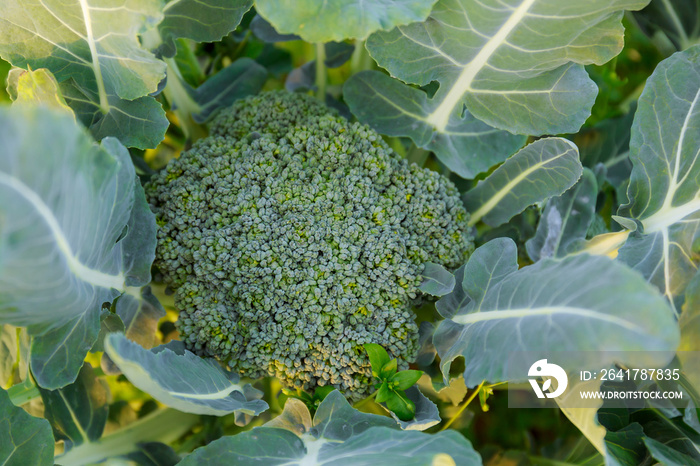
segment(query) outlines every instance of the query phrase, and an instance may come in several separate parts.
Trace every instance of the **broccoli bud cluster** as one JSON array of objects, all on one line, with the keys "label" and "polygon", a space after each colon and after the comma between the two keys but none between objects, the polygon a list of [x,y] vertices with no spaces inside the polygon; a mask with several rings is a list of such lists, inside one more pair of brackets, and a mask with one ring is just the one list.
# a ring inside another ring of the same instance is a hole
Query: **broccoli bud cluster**
[{"label": "broccoli bud cluster", "polygon": [[411,165],[394,153],[378,134],[365,125],[349,122],[310,96],[282,92],[271,92],[241,100],[213,120],[210,137],[197,141],[192,149],[173,160],[146,185],[146,193],[159,224],[156,263],[174,294],[179,313],[179,331],[188,348],[203,356],[215,357],[246,377],[276,376],[288,387],[307,389],[332,384],[353,400],[367,395],[372,375],[363,344],[376,342],[405,364],[415,358],[418,348],[418,331],[412,305],[420,296],[422,264],[431,261],[453,269],[463,263],[474,246],[467,227],[468,217],[454,184],[436,172]]}]

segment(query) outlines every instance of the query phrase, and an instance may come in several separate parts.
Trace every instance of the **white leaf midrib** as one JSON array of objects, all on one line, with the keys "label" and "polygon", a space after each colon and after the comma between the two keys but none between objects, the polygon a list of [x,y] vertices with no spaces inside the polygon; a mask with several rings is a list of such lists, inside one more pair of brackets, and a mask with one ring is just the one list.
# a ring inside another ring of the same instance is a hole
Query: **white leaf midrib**
[{"label": "white leaf midrib", "polygon": [[92,27],[92,19],[90,15],[90,7],[87,0],[78,0],[81,8],[86,29],[86,38],[92,58],[92,67],[98,89],[101,110],[106,113],[109,109],[109,104],[99,61],[99,55],[97,51],[96,44]]},{"label": "white leaf midrib", "polygon": [[449,91],[438,107],[428,116],[427,121],[435,127],[440,133],[446,129],[451,115],[455,107],[460,103],[463,96],[471,86],[477,74],[481,71],[498,48],[505,43],[508,36],[523,19],[536,0],[524,0],[513,12],[497,32],[491,37],[474,58],[466,65]]},{"label": "white leaf midrib", "polygon": [[634,332],[642,334],[646,333],[644,329],[633,322],[625,320],[616,316],[590,309],[560,305],[553,306],[500,310],[484,311],[471,313],[457,316],[452,319],[455,323],[466,325],[482,322],[498,320],[528,318],[538,316],[565,315],[589,318],[610,323]]},{"label": "white leaf midrib", "polygon": [[[527,179],[528,175],[565,156],[572,150],[578,150],[573,146],[562,152],[557,154],[553,157],[541,160],[521,172],[511,180],[507,184],[497,191],[470,216],[469,226],[474,226],[482,218],[490,212],[514,189],[522,182]],[[568,140],[562,140],[572,145]],[[483,182],[489,181],[487,177]],[[517,153],[513,158],[518,157]],[[540,150],[544,151],[545,147]]]},{"label": "white leaf midrib", "polygon": [[682,219],[700,210],[700,186],[694,198],[684,204],[677,206],[673,206],[673,200],[678,189],[685,181],[695,166],[696,160],[689,166],[687,171],[683,177],[679,180],[682,163],[682,152],[685,139],[690,123],[691,118],[700,100],[700,88],[699,88],[689,108],[680,131],[675,155],[673,159],[673,165],[672,176],[669,181],[669,186],[661,208],[656,212],[642,221],[644,228],[644,233],[652,233],[665,230]]},{"label": "white leaf midrib", "polygon": [[[136,380],[140,380],[143,386],[144,382],[149,385],[157,387],[166,395],[183,400],[219,400],[226,399],[229,395],[235,391],[243,392],[243,387],[239,384],[228,382],[228,385],[221,389],[205,393],[192,393],[170,390],[162,385],[153,377],[142,363],[136,360],[125,357],[118,351],[111,338],[107,338],[104,343],[105,351],[115,363],[132,381]],[[156,362],[163,361],[154,354]],[[140,349],[150,354],[148,350]],[[131,344],[136,345],[136,343],[131,342]]]},{"label": "white leaf midrib", "polygon": [[121,290],[125,289],[125,278],[123,274],[113,275],[89,268],[76,257],[58,221],[51,210],[43,201],[40,196],[20,180],[0,171],[0,182],[16,192],[30,203],[37,213],[46,223],[56,244],[57,249],[64,258],[69,270],[80,280],[97,287]]}]

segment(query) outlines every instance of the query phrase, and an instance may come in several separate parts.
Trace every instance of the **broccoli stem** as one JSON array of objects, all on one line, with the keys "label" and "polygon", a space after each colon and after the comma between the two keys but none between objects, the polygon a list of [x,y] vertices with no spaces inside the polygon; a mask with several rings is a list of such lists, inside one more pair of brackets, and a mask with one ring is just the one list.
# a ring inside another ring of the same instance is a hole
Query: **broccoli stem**
[{"label": "broccoli stem", "polygon": [[170,443],[178,439],[192,428],[200,419],[199,415],[182,412],[169,408],[156,411],[129,425],[105,436],[94,442],[84,443],[55,458],[58,464],[68,464],[76,466],[101,462],[109,458],[126,455],[137,450],[139,444],[147,442],[156,442]]},{"label": "broccoli stem", "polygon": [[365,46],[365,41],[357,40],[355,43],[355,49],[351,58],[350,67],[351,65],[352,74],[359,73],[357,72],[373,69],[374,65],[374,61],[369,54]]},{"label": "broccoli stem", "polygon": [[327,72],[325,64],[325,44],[321,43],[316,43],[316,81],[317,93],[316,95],[318,99],[325,103],[326,99],[326,92]]},{"label": "broccoli stem", "polygon": [[167,81],[166,86],[163,92],[170,103],[171,109],[178,119],[182,129],[188,139],[192,139],[196,135],[202,132],[198,126],[192,119],[192,115],[200,112],[201,108],[188,92],[183,83],[183,79],[174,58],[164,58],[167,68]]},{"label": "broccoli stem", "polygon": [[[191,74],[195,73],[196,82],[201,83],[206,79],[206,76],[199,64],[198,59],[193,49],[190,45],[192,41],[180,38],[175,40],[177,51],[175,57],[177,62],[179,62],[182,66],[183,62],[188,68],[189,73]],[[178,65],[178,71],[180,68]]]},{"label": "broccoli stem", "polygon": [[379,391],[374,391],[372,394],[354,404],[353,407],[358,410],[359,410],[368,403],[374,400],[378,392]]},{"label": "broccoli stem", "polygon": [[[186,88],[181,74],[174,57],[168,58],[163,56],[162,60],[166,63],[166,74],[167,80],[163,93],[167,99],[171,106],[171,111],[175,114],[182,129],[187,139],[192,139],[205,136],[201,128],[194,121],[191,115],[201,112],[199,104],[195,101]],[[148,49],[154,50],[162,44],[162,40],[157,29],[153,28],[145,32],[141,35],[143,46]]]}]

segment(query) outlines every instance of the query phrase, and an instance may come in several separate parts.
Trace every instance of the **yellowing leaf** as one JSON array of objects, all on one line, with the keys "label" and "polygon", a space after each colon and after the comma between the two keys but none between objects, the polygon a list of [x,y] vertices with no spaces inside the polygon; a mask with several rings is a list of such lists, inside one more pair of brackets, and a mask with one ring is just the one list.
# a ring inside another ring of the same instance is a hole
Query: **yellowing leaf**
[{"label": "yellowing leaf", "polygon": [[72,110],[68,106],[59,88],[58,82],[48,69],[26,70],[17,68],[11,70],[8,76],[8,83],[7,90],[15,105],[35,105],[39,104],[62,110],[74,115]]}]

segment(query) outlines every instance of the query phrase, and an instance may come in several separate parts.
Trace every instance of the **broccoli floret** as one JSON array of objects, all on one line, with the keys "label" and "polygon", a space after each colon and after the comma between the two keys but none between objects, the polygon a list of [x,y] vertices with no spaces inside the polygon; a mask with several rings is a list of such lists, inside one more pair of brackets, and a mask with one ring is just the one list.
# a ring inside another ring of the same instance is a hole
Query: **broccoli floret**
[{"label": "broccoli floret", "polygon": [[349,122],[307,95],[271,92],[239,101],[213,121],[210,137],[201,140],[152,179],[145,189],[159,225],[156,264],[175,293],[180,333],[188,348],[203,356],[212,356],[251,379],[273,374],[289,387],[307,389],[330,384],[354,400],[368,394],[372,373],[362,344],[377,343],[406,365],[418,352],[418,331],[411,305],[420,297],[419,286],[424,262],[432,261],[453,269],[463,263],[474,247],[467,225],[468,217],[454,184],[438,173],[411,165],[394,153],[376,132],[358,123]]}]

